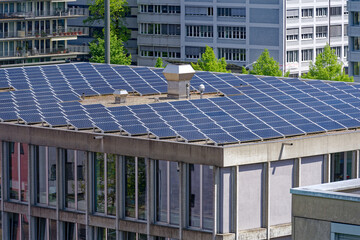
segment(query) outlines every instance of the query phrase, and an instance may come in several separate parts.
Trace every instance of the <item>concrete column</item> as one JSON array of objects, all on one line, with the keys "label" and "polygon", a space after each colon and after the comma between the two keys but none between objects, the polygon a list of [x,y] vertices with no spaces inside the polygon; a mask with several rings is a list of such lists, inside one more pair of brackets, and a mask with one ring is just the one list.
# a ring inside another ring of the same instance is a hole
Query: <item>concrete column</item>
[{"label": "concrete column", "polygon": [[178,163],[179,171],[179,188],[180,186],[179,193],[179,236],[179,240],[182,240],[183,239],[183,235],[182,230],[184,227],[186,223],[186,217],[185,219],[186,214],[185,213],[187,204],[186,197],[186,181],[185,183],[186,176],[185,178],[186,171],[184,171],[186,165],[180,162]]},{"label": "concrete column", "polygon": [[217,239],[216,238],[216,235],[218,231],[217,229],[218,221],[218,203],[219,195],[218,191],[219,187],[219,167],[214,166],[213,169],[213,184],[214,182],[213,191],[213,213],[214,217],[213,224],[213,240]]},{"label": "concrete column", "polygon": [[263,206],[263,227],[267,229],[267,239],[270,239],[270,193],[270,177],[271,173],[270,170],[271,170],[270,166],[270,162],[268,162],[263,164],[264,169],[263,180],[264,190],[263,188],[264,193]]},{"label": "concrete column", "polygon": [[238,192],[238,181],[239,166],[235,166],[234,168],[234,172],[233,191],[233,212],[233,216],[235,235],[235,239],[238,239],[239,235],[239,231],[238,228],[239,224],[238,205],[238,197],[239,199]]},{"label": "concrete column", "polygon": [[295,160],[295,164],[293,176],[294,182],[294,187],[298,187],[301,186],[301,158],[296,158]]},{"label": "concrete column", "polygon": [[324,183],[327,183],[331,181],[331,154],[328,154],[324,155],[324,180],[323,178]]}]

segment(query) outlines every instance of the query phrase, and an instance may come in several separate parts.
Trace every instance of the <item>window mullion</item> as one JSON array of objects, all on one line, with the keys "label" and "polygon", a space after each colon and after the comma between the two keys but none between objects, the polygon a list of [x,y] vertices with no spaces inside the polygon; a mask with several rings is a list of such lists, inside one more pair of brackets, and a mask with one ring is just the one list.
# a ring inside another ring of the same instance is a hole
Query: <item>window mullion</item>
[{"label": "window mullion", "polygon": [[78,207],[78,176],[77,171],[78,167],[77,150],[75,150],[74,153],[74,160],[75,164],[74,169],[75,172],[74,172],[75,194],[75,208],[77,211]]},{"label": "window mullion", "polygon": [[167,223],[171,224],[170,223],[170,163],[171,162],[167,161]]},{"label": "window mullion", "polygon": [[[45,182],[46,189],[46,205],[49,205],[49,178],[48,180],[49,174],[49,151],[48,147],[45,148],[46,170],[46,177],[45,175],[46,183]],[[38,159],[37,160],[39,161],[39,156],[37,156]],[[39,150],[40,152],[40,149]]]},{"label": "window mullion", "polygon": [[202,219],[203,213],[203,165],[200,165],[200,217],[199,215],[200,219],[200,229],[204,228],[203,227],[203,223]]},{"label": "window mullion", "polygon": [[135,157],[135,218],[138,219],[138,157]]}]

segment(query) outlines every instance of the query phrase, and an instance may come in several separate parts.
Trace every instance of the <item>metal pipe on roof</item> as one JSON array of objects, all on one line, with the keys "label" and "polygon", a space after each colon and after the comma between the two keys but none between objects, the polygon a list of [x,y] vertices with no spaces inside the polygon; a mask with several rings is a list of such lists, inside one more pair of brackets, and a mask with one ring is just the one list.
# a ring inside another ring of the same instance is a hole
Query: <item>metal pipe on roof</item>
[{"label": "metal pipe on roof", "polygon": [[105,37],[104,36],[105,44],[105,63],[110,64],[110,0],[105,0]]}]

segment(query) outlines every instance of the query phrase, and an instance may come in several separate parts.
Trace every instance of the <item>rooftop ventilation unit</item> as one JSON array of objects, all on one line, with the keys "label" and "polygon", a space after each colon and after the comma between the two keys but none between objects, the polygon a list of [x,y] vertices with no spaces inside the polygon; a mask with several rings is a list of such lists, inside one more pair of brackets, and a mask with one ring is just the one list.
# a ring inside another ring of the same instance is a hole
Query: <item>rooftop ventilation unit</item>
[{"label": "rooftop ventilation unit", "polygon": [[190,81],[195,73],[195,72],[191,65],[187,64],[180,65],[168,64],[164,70],[163,73],[168,82],[168,98],[177,99],[181,99],[188,98],[190,91]]},{"label": "rooftop ventilation unit", "polygon": [[126,103],[126,99],[128,95],[128,92],[125,90],[121,89],[119,90],[115,90],[113,94],[115,98],[115,104]]}]

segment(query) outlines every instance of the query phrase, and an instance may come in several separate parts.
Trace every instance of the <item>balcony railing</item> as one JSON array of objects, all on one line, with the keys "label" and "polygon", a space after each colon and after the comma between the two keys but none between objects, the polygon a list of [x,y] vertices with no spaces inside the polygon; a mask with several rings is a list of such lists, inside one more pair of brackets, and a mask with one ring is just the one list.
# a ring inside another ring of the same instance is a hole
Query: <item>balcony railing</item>
[{"label": "balcony railing", "polygon": [[54,31],[50,31],[50,29],[44,29],[46,30],[31,32],[33,31],[25,31],[5,32],[0,32],[0,39],[5,38],[27,38],[31,37],[40,38],[54,37],[65,36],[71,36],[88,35],[80,31],[74,31],[70,29],[66,32],[62,29]]},{"label": "balcony railing", "polygon": [[46,17],[53,17],[58,16],[62,17],[71,16],[87,16],[89,12],[88,9],[84,8],[77,8],[72,8],[62,9],[58,9],[51,11],[38,11],[20,12],[4,13],[0,13],[0,19],[19,18],[27,18]]},{"label": "balcony railing", "polygon": [[68,48],[70,52],[74,52],[89,53],[90,51],[89,46],[77,45],[68,45]]},{"label": "balcony railing", "polygon": [[35,49],[27,50],[17,50],[4,53],[3,51],[0,51],[0,58],[17,57],[31,57],[45,55],[55,55],[62,54],[73,53],[68,49],[63,48],[49,49],[51,48],[43,49],[39,49],[33,48]]}]

